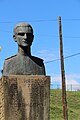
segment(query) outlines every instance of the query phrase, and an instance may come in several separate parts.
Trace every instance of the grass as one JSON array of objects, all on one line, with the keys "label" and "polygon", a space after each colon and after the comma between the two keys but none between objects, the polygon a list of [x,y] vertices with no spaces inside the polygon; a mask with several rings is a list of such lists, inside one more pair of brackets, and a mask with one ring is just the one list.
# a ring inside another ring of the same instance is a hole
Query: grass
[{"label": "grass", "polygon": [[[62,91],[60,90],[51,90],[50,93],[50,120],[64,120],[63,118],[63,114],[62,99]],[[68,120],[80,120],[80,91],[67,91],[67,100],[68,114]]]}]

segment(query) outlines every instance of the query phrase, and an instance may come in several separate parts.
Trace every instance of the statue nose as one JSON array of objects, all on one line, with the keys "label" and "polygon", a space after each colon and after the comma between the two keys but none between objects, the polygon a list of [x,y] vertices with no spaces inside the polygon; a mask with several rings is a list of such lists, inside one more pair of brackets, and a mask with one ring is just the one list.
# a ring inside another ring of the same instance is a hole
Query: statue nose
[{"label": "statue nose", "polygon": [[24,38],[26,39],[27,38],[27,34],[24,34]]}]

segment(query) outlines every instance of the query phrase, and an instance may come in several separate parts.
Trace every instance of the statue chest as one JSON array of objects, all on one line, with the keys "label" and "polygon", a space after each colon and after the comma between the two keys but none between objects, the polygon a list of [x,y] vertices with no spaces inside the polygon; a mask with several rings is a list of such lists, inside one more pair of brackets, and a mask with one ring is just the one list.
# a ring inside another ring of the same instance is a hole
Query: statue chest
[{"label": "statue chest", "polygon": [[21,75],[40,75],[44,74],[44,71],[43,67],[40,66],[34,62],[31,58],[27,57],[17,57],[15,58],[11,60],[10,59],[8,63],[7,61],[6,70],[7,74]]}]

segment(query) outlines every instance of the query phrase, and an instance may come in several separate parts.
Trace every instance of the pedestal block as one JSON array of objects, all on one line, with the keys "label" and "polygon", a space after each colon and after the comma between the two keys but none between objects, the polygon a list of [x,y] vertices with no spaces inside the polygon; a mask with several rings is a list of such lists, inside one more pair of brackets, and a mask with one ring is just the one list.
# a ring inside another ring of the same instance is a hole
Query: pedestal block
[{"label": "pedestal block", "polygon": [[30,76],[24,75],[13,75],[11,76],[3,76],[2,81],[3,79],[4,95],[4,102],[5,116],[5,120],[49,120],[49,116],[50,102],[50,78],[49,76],[39,75],[28,75]]},{"label": "pedestal block", "polygon": [[4,92],[2,79],[0,77],[0,120],[5,120],[5,115],[4,102]]}]

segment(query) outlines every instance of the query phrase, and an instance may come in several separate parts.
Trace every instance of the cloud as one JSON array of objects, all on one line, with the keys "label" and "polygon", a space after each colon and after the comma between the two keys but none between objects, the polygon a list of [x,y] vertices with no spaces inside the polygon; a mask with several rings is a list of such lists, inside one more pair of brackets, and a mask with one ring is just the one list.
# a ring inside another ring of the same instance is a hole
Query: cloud
[{"label": "cloud", "polygon": [[42,58],[45,62],[50,61],[58,58],[57,57],[56,55],[58,55],[56,53],[52,53],[52,51],[45,50],[41,50],[37,52],[37,55]]},{"label": "cloud", "polygon": [[78,82],[80,79],[80,75],[78,74],[70,74],[66,76],[66,81],[67,87],[66,85],[67,90],[80,90],[80,83]]},{"label": "cloud", "polygon": [[77,91],[75,90],[80,90],[80,83],[75,80],[67,80],[66,82],[66,86],[67,90],[75,91],[73,90]]},{"label": "cloud", "polygon": [[59,75],[55,75],[51,77],[51,83],[58,82],[59,82],[60,85],[61,81],[61,77]]},{"label": "cloud", "polygon": [[70,74],[66,75],[66,78],[69,79],[80,79],[80,74]]},{"label": "cloud", "polygon": [[[72,91],[76,90],[74,91],[79,90],[80,90],[80,83],[78,82],[80,79],[80,75],[78,74],[70,74],[66,75],[66,81],[65,79],[66,83],[66,89],[68,90],[72,90],[70,91],[74,90]],[[60,86],[59,88],[61,88],[62,85],[61,76],[57,74],[51,77],[51,85],[55,85]]]}]

